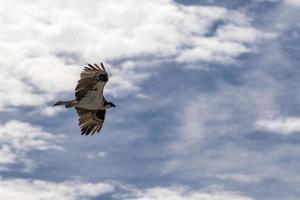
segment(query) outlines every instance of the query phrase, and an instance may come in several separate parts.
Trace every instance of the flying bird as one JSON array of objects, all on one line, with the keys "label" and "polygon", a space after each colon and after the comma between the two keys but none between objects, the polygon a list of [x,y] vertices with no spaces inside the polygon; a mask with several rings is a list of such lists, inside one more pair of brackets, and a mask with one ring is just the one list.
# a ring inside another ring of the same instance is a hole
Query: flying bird
[{"label": "flying bird", "polygon": [[113,107],[116,105],[106,100],[103,95],[104,87],[108,80],[108,75],[104,66],[101,62],[100,66],[96,64],[92,65],[88,64],[80,74],[80,78],[75,89],[75,99],[68,101],[60,101],[56,102],[53,106],[63,105],[67,108],[75,108],[79,117],[79,125],[81,130],[81,134],[84,135],[93,134],[100,131],[105,119],[106,109]]}]

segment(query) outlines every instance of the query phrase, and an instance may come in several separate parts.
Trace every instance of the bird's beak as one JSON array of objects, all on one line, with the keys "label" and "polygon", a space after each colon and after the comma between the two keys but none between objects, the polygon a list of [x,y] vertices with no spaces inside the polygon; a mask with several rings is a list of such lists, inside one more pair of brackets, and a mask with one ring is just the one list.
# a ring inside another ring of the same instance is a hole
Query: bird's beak
[{"label": "bird's beak", "polygon": [[112,107],[116,107],[115,104],[112,103]]}]

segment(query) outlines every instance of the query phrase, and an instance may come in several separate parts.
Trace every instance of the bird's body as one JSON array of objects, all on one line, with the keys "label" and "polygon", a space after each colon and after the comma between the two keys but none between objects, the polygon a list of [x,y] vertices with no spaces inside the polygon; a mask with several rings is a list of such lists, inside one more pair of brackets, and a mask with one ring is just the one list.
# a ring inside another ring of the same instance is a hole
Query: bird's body
[{"label": "bird's body", "polygon": [[113,103],[106,101],[103,95],[103,90],[105,85],[108,80],[108,75],[103,64],[101,62],[101,69],[97,64],[91,65],[90,64],[81,72],[80,79],[75,89],[75,99],[70,101],[59,101],[53,105],[55,106],[60,105],[65,105],[66,108],[70,108],[74,107],[79,115],[79,124],[81,129],[81,133],[87,135],[91,132],[93,134],[100,131],[105,118],[106,110],[111,107],[116,107]]}]

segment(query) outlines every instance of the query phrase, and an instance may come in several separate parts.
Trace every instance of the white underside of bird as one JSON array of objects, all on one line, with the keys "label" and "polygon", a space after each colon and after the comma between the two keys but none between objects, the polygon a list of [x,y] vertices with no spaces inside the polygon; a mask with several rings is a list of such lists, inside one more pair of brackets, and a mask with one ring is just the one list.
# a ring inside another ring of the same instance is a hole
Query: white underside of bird
[{"label": "white underside of bird", "polygon": [[[78,103],[76,106],[77,107],[90,110],[99,110],[106,109],[106,107],[104,105],[103,91],[99,90],[90,90]],[[94,87],[99,88],[101,88],[101,84],[103,84],[104,83],[100,82]]]}]

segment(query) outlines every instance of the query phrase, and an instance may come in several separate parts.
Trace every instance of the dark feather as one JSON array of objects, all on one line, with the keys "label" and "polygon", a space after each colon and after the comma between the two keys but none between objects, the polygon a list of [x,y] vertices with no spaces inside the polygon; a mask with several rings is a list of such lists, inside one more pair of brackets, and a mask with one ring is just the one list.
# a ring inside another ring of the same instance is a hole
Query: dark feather
[{"label": "dark feather", "polygon": [[[80,77],[82,78],[78,81],[78,82],[75,88],[75,94],[76,100],[80,101],[90,90],[94,90],[96,85],[99,87],[95,89],[99,90],[103,91],[103,88],[105,84],[108,80],[108,76],[105,70],[106,69],[101,69],[96,63],[94,66],[90,64],[88,64],[81,73]],[[104,84],[97,85],[98,81],[99,82],[104,82]],[[103,65],[102,63],[101,66]]]},{"label": "dark feather", "polygon": [[93,134],[100,131],[102,126],[105,119],[105,115],[106,111],[104,110],[89,110],[80,108],[76,108],[76,110],[79,116],[79,123],[82,136],[83,135],[89,135],[91,132],[92,136]]}]

